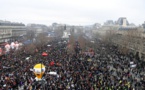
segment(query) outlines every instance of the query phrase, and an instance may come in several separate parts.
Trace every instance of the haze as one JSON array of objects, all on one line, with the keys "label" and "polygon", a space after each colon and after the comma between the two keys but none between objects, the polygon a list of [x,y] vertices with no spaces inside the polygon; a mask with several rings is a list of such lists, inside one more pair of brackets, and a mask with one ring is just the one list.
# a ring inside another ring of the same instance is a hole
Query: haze
[{"label": "haze", "polygon": [[97,22],[102,24],[107,20],[116,20],[120,17],[126,17],[130,23],[134,23],[137,25],[141,24],[144,22],[145,18],[145,12],[144,8],[145,8],[144,2],[145,2],[144,0],[0,0],[1,7],[0,10],[1,14],[0,15],[0,20],[6,20],[16,22],[21,22],[26,24],[31,23],[37,23],[49,25],[55,22],[60,23],[62,23],[74,25],[88,25],[93,24]]}]

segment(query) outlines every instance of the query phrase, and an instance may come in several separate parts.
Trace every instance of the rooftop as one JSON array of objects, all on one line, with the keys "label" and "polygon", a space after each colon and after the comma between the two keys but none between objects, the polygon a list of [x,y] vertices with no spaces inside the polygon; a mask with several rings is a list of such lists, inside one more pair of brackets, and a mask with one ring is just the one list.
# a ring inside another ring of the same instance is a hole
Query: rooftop
[{"label": "rooftop", "polygon": [[0,26],[25,26],[23,23],[13,22],[0,20]]}]

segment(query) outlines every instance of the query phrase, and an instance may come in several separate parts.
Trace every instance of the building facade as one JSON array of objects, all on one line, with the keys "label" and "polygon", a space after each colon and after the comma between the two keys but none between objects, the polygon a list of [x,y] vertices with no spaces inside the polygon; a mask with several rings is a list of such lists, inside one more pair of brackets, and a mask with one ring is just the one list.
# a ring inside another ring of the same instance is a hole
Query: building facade
[{"label": "building facade", "polygon": [[26,28],[24,24],[20,23],[15,23],[7,21],[0,21],[0,43],[5,42],[11,41],[18,40],[20,36],[22,36],[26,34]]},{"label": "building facade", "polygon": [[27,27],[27,29],[35,32],[35,36],[37,36],[41,33],[47,33],[48,31],[48,27],[46,25],[40,24],[28,24]]},{"label": "building facade", "polygon": [[129,24],[128,19],[127,21],[126,17],[121,17],[117,20],[116,24],[124,27],[128,26]]}]

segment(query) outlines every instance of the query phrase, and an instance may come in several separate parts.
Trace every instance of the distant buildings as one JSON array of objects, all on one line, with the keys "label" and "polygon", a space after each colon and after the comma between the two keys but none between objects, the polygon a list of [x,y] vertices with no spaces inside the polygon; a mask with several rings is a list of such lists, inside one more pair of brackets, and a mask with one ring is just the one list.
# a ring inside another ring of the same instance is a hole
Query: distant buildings
[{"label": "distant buildings", "polygon": [[109,20],[106,21],[103,26],[111,26],[115,25],[121,27],[134,26],[136,26],[132,23],[129,23],[126,17],[120,17],[117,21]]},{"label": "distant buildings", "polygon": [[51,37],[56,37],[56,34],[52,31],[46,33],[49,34],[46,36]]},{"label": "distant buildings", "polygon": [[118,19],[117,24],[118,26],[119,24],[119,29],[117,30],[136,30],[137,28],[133,23],[129,24],[128,20],[124,17],[122,17]]},{"label": "distant buildings", "polygon": [[48,32],[48,27],[46,25],[40,24],[28,24],[27,27],[28,30],[31,30],[35,32],[35,36],[36,36],[41,33]]},{"label": "distant buildings", "polygon": [[101,25],[100,23],[96,23],[93,25],[93,29],[98,29],[102,26]]},{"label": "distant buildings", "polygon": [[129,24],[129,23],[126,17],[120,17],[117,21],[109,20],[107,20],[104,24],[102,28],[102,30],[133,30],[138,28],[132,23]]},{"label": "distant buildings", "polygon": [[7,21],[0,20],[0,26],[26,26],[22,23],[20,23]]},{"label": "distant buildings", "polygon": [[104,24],[104,25],[109,26],[110,25],[114,25],[115,23],[114,24],[113,20],[107,20]]},{"label": "distant buildings", "polygon": [[24,24],[20,23],[12,22],[8,21],[4,21],[0,20],[0,44],[2,42],[6,42],[16,40],[20,39],[18,38],[24,35],[26,35],[26,28]]},{"label": "distant buildings", "polygon": [[127,17],[120,17],[117,21],[109,20],[107,20],[104,24],[104,26],[115,26],[113,25],[123,27],[129,26],[129,23],[127,19],[125,18]]},{"label": "distant buildings", "polygon": [[52,30],[60,30],[61,29],[66,30],[66,24],[64,24],[52,23]]},{"label": "distant buildings", "polygon": [[116,23],[117,25],[125,27],[129,25],[129,23],[127,19],[125,18],[127,17],[120,17]]},{"label": "distant buildings", "polygon": [[[0,20],[0,42],[5,42],[18,39],[19,35],[20,36],[26,35],[26,30],[31,30],[35,32],[35,36],[36,36],[40,33],[45,33],[45,32],[47,33],[49,37],[53,37],[57,35],[59,36],[63,35],[63,37],[69,37],[67,36],[71,34],[71,32],[78,34],[83,33],[88,33],[86,34],[91,33],[89,34],[96,33],[98,31],[103,31],[103,33],[107,31],[108,30],[116,30],[120,31],[125,30],[133,30],[138,28],[132,23],[129,23],[126,17],[120,17],[117,21],[109,20],[108,20],[103,24],[105,25],[102,25],[98,23],[96,23],[92,25],[80,26],[76,26],[64,24],[54,23],[50,26],[48,26],[41,24],[29,24],[26,26],[22,23],[17,23],[8,21],[4,21]],[[142,23],[142,25],[145,30],[145,21],[143,25]]]}]

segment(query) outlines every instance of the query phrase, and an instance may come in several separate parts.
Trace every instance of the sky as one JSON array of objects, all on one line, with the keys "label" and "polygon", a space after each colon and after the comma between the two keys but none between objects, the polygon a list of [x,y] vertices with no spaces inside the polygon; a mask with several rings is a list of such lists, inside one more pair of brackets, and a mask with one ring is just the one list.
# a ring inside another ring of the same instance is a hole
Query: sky
[{"label": "sky", "polygon": [[21,22],[25,24],[33,23],[40,24],[50,25],[55,22],[58,23],[74,25],[91,25],[95,23],[99,23],[103,24],[106,20],[112,20],[117,21],[119,17],[126,17],[129,22],[129,23],[133,23],[137,25],[144,23],[145,19],[145,4],[144,6],[145,0],[0,0],[0,20],[5,20],[15,22]]}]

